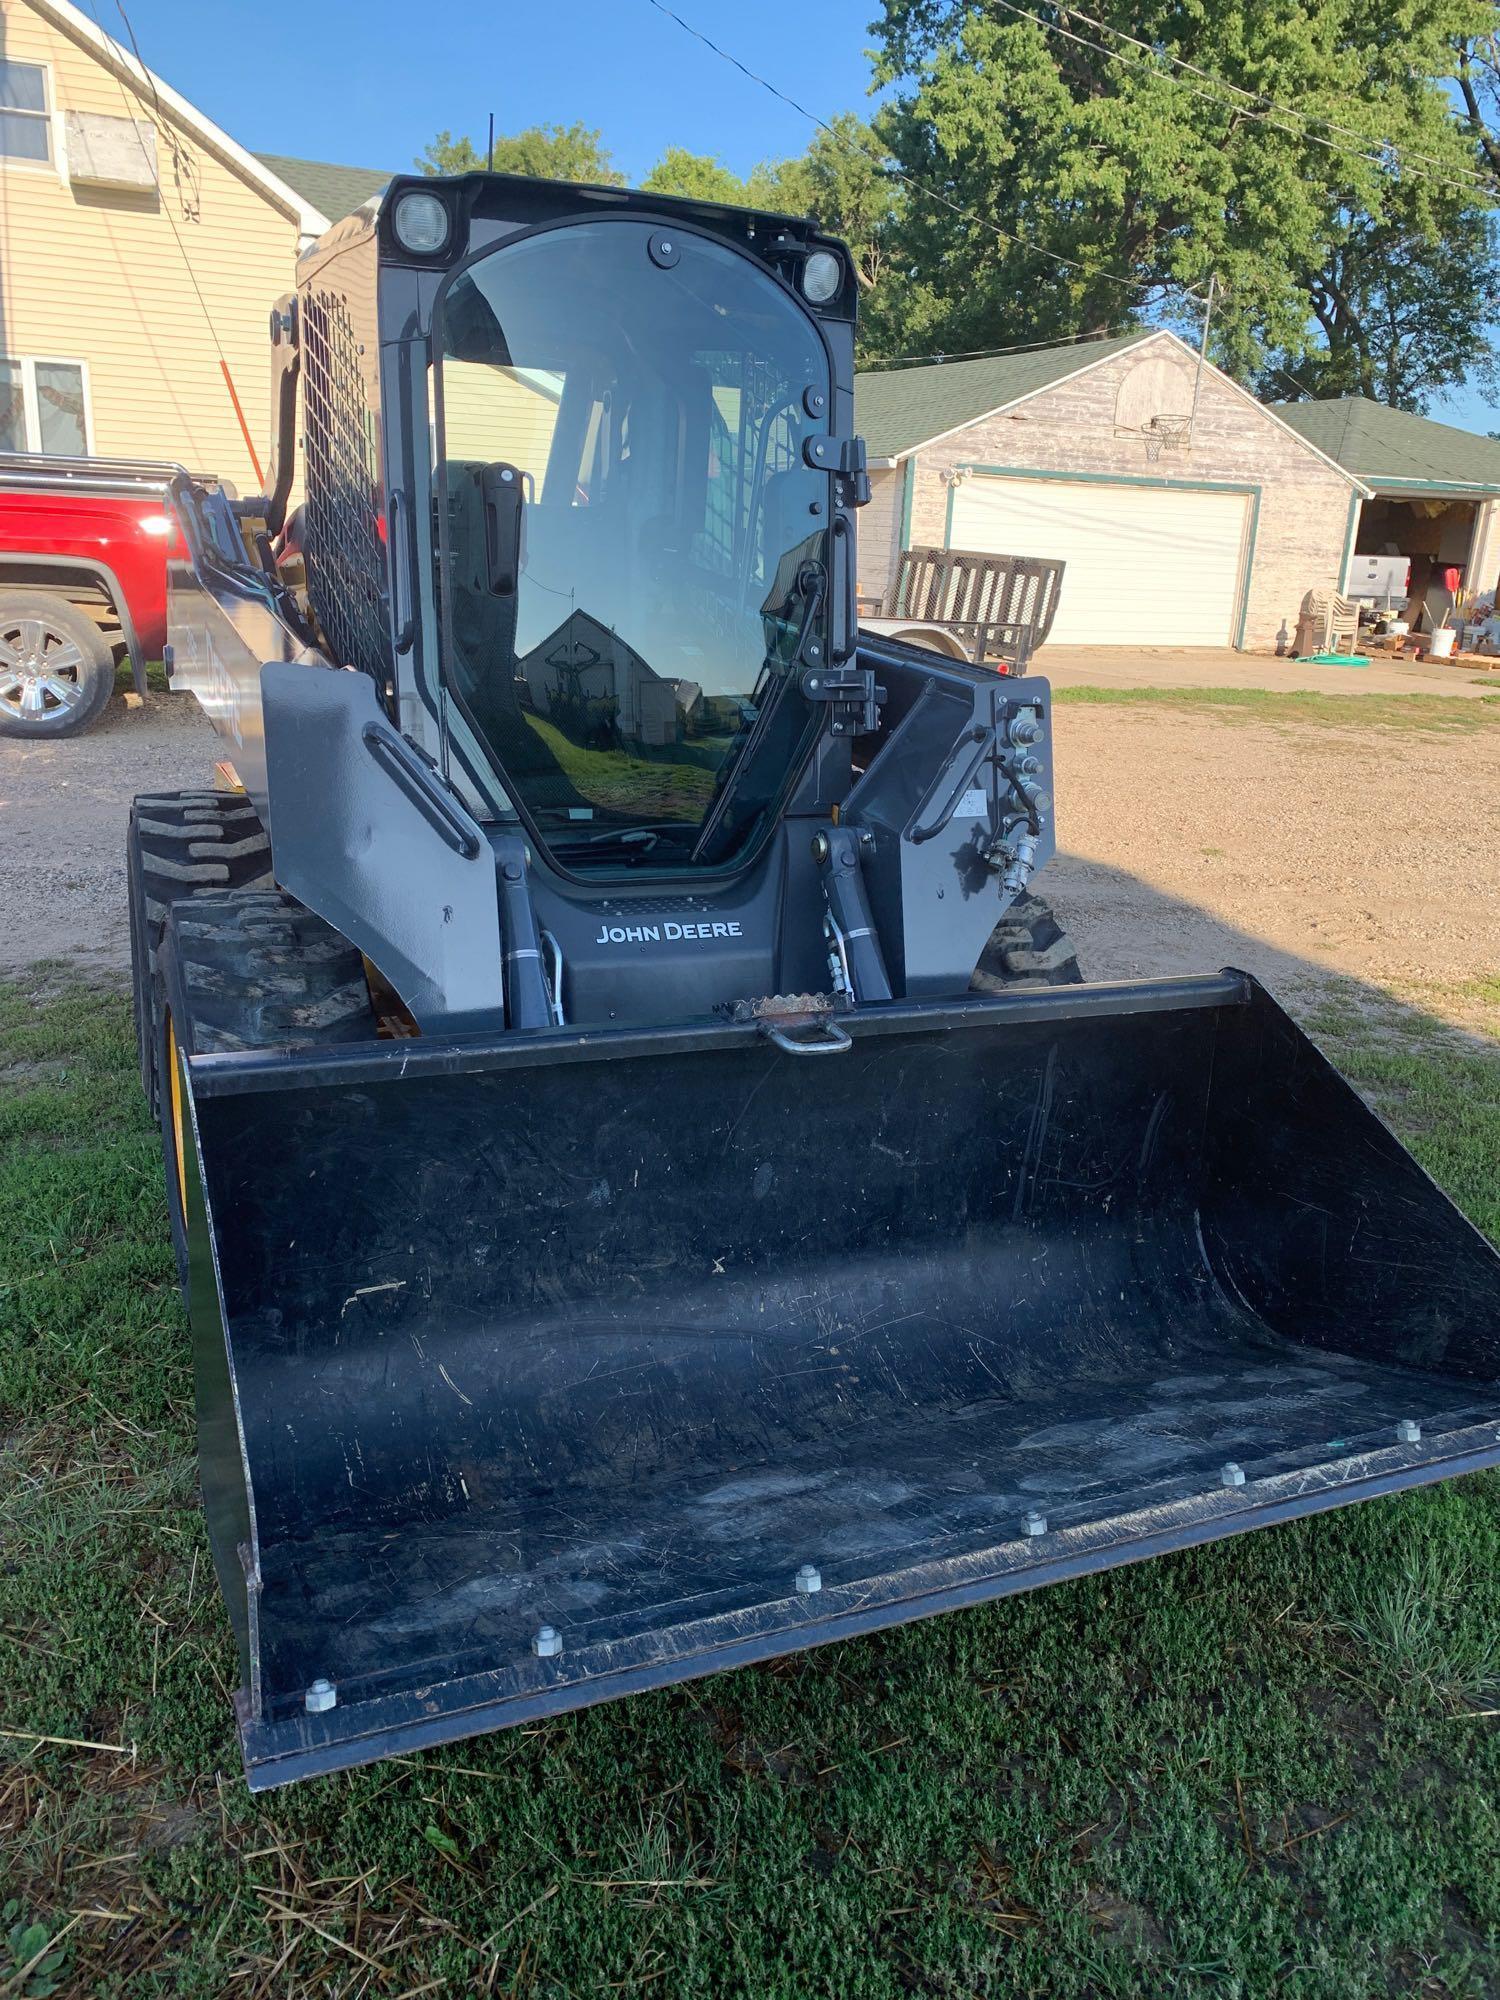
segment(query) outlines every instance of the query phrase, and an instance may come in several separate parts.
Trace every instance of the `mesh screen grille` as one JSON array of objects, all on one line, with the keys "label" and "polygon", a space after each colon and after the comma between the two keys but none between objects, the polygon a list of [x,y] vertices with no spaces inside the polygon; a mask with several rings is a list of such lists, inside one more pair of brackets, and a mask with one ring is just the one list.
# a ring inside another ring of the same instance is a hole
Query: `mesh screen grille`
[{"label": "mesh screen grille", "polygon": [[392,673],[385,548],[379,530],[380,461],[373,413],[369,408],[359,350],[345,300],[325,291],[304,296],[301,337],[306,481],[304,545],[310,603],[336,662],[368,672],[383,689]]}]

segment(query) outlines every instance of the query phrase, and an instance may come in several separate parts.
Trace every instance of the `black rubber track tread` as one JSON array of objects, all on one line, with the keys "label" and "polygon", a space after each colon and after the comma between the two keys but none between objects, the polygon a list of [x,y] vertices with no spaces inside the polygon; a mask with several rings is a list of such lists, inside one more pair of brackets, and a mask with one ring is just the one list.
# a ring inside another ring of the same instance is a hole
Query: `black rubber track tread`
[{"label": "black rubber track tread", "polygon": [[[321,919],[281,891],[252,889],[198,896],[175,906],[161,932],[151,1015],[159,1074],[165,1074],[169,1017],[180,1048],[187,1054],[273,1048],[307,1048],[376,1039],[377,1025],[359,952]],[[167,1092],[158,1092],[158,1110],[172,1239],[185,1301],[188,1288],[188,1249],[185,1221],[177,1194],[176,1144]]]},{"label": "black rubber track tread", "polygon": [[252,804],[241,794],[204,789],[137,796],[132,802],[127,840],[127,887],[131,934],[133,994],[142,1085],[153,1113],[159,1109],[156,1023],[153,998],[162,929],[168,912],[183,900],[272,884],[270,843]]},{"label": "black rubber track tread", "polygon": [[991,993],[1022,987],[1052,987],[1082,983],[1083,977],[1074,946],[1046,899],[1028,891],[1021,894],[1006,912],[989,938],[970,983],[971,990]]},{"label": "black rubber track tread", "polygon": [[284,893],[273,889],[199,897],[174,909],[169,926],[176,979],[179,1041],[190,1053],[329,1045],[374,1039],[376,1024],[360,953],[323,920]]}]

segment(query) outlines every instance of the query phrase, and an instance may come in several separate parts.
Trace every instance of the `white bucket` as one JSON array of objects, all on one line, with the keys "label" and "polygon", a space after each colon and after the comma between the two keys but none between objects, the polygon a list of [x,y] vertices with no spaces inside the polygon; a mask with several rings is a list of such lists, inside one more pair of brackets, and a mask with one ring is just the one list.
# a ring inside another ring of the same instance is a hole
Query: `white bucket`
[{"label": "white bucket", "polygon": [[1446,658],[1452,655],[1456,640],[1456,630],[1450,627],[1443,627],[1435,630],[1432,636],[1430,651],[1433,658]]}]

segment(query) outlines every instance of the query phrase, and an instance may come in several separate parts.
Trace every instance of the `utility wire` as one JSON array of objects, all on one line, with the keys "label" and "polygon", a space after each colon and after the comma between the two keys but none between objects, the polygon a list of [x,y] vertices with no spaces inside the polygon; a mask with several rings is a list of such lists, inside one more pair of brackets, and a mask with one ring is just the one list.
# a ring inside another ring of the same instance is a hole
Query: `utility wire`
[{"label": "utility wire", "polygon": [[[1455,171],[1451,163],[1440,157],[1388,139],[1372,141],[1371,136],[1326,117],[1277,102],[1264,93],[1252,91],[1167,50],[1157,48],[1125,30],[1091,16],[1068,4],[1067,12],[1075,19],[1100,32],[1125,42],[1156,60],[1164,61],[1246,101],[1309,122],[1321,124],[1331,131],[1356,140],[1363,146],[1378,142],[1397,158],[1406,157],[1437,168],[1445,176]],[[1463,169],[1481,186],[1488,188],[1492,185],[1485,176],[1469,169]]]},{"label": "utility wire", "polygon": [[[1050,21],[1012,0],[993,0],[993,4],[1041,29],[1045,33],[1059,36],[1090,52],[1131,69],[1144,70],[1161,81],[1175,86],[1222,109],[1242,109],[1243,115],[1293,137],[1388,170],[1394,160],[1399,164],[1400,149],[1393,143],[1358,135],[1360,143],[1354,146],[1285,121],[1284,107],[1259,108],[1255,94],[1225,82],[1221,87],[1248,101],[1242,106],[1231,105],[1219,91],[1205,89],[1160,67],[1155,58],[1144,61],[1081,35],[1059,22]],[[1469,169],[1449,169],[1441,176],[1404,168],[1407,178],[1432,182],[1447,187],[1466,185],[1492,196],[1493,184]],[[1384,154],[1366,150],[1372,144],[1385,145]],[[1313,114],[1293,112],[1285,115],[1306,119]],[[1350,131],[1320,119],[1334,131]]]},{"label": "utility wire", "polygon": [[835,142],[851,150],[928,201],[938,203],[963,220],[1027,251],[1090,277],[1106,280],[1120,287],[1146,293],[1178,288],[1195,297],[1192,288],[1173,281],[1136,279],[1081,262],[1000,228],[988,219],[968,211],[946,194],[921,182],[898,166],[879,160],[869,150],[848,139],[829,122],[797,101],[692,25],[662,0],[648,0],[649,5],[748,79],[832,137]]},{"label": "utility wire", "polygon": [[863,364],[860,373],[866,373],[932,362],[950,362],[973,358],[988,358],[1070,344],[1086,343],[1124,336],[1111,334],[1107,328],[1100,327],[1069,335],[1059,335],[1054,338],[974,350],[946,351],[919,355],[911,354],[873,359]]},{"label": "utility wire", "polygon": [[1319,400],[1314,391],[1278,363],[1267,360],[1265,364],[1271,372],[1279,376],[1287,383],[1298,389],[1301,395],[1312,401]]}]

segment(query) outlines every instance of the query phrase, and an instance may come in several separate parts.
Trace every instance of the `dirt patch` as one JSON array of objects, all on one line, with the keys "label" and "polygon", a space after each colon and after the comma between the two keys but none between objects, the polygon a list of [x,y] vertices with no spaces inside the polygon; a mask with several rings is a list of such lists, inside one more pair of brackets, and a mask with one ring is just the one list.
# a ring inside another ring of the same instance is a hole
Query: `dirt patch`
[{"label": "dirt patch", "polygon": [[1078,940],[1086,978],[1111,978],[1208,970],[1229,962],[1258,974],[1286,997],[1348,977],[1392,989],[1469,982],[1500,966],[1500,903],[1493,894],[1494,847],[1500,823],[1500,731],[1448,736],[1368,730],[1308,731],[1117,707],[1068,706],[1057,711],[1055,752],[1060,850],[1044,884]]}]

